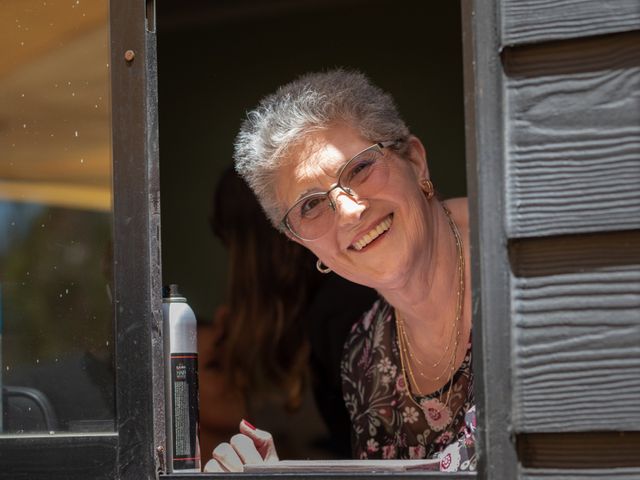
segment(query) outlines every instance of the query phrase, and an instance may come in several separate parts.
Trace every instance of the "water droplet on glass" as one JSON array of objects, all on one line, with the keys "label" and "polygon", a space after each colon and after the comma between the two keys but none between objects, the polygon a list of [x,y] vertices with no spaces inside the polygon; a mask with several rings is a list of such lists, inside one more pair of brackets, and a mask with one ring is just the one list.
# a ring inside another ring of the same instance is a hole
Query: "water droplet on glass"
[{"label": "water droplet on glass", "polygon": [[7,365],[6,367],[6,371],[9,371],[10,369],[11,368]]},{"label": "water droplet on glass", "polygon": [[23,94],[22,92],[21,97],[23,97],[24,99],[25,95],[24,92]]},{"label": "water droplet on glass", "polygon": [[20,46],[24,46],[25,42],[24,44],[24,41],[21,41],[20,44]]},{"label": "water droplet on glass", "polygon": [[81,164],[85,163],[84,162],[84,158],[81,158],[80,161]]},{"label": "water droplet on glass", "polygon": [[108,347],[109,345],[109,341],[107,340],[105,345]]},{"label": "water droplet on glass", "polygon": [[54,435],[55,433],[55,431],[49,431],[50,436],[51,435]]},{"label": "water droplet on glass", "polygon": [[69,288],[65,289],[65,294],[67,294],[68,296],[69,292],[69,289],[67,289]]},{"label": "water droplet on glass", "polygon": [[55,360],[56,364],[59,360],[57,357]]},{"label": "water droplet on glass", "polygon": [[31,407],[28,407],[28,411],[30,412],[31,411]]},{"label": "water droplet on glass", "polygon": [[11,226],[15,226],[15,221],[12,221],[11,224]]},{"label": "water droplet on glass", "polygon": [[61,297],[63,296],[61,292],[59,295],[59,298],[63,298]]},{"label": "water droplet on glass", "polygon": [[74,136],[77,137],[78,137],[78,133],[77,129],[74,133]]},{"label": "water droplet on glass", "polygon": [[75,97],[75,92],[73,92],[72,91],[71,96]]},{"label": "water droplet on glass", "polygon": [[27,270],[26,275],[29,276],[30,274],[29,270],[28,272]]},{"label": "water droplet on glass", "polygon": [[40,360],[38,359],[36,359],[36,363],[39,364],[40,362]]},{"label": "water droplet on glass", "polygon": [[23,128],[27,128],[27,124],[23,124]]},{"label": "water droplet on glass", "polygon": [[41,227],[44,228],[45,226],[45,224],[41,224]]}]

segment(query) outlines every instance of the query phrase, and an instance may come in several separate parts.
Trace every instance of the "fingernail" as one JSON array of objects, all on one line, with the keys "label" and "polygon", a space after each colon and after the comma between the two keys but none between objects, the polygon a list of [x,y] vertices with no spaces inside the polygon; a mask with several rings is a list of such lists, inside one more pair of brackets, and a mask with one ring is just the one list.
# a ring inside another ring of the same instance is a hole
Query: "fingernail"
[{"label": "fingernail", "polygon": [[241,421],[248,427],[252,430],[256,430],[256,427],[251,424],[251,423],[244,419]]}]

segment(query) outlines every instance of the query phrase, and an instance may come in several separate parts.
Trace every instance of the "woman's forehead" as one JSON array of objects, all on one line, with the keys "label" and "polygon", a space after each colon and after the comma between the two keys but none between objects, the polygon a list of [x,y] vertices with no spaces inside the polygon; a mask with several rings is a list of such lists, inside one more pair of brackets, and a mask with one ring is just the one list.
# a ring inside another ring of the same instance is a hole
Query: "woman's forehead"
[{"label": "woman's forehead", "polygon": [[316,177],[323,177],[327,176],[335,178],[340,167],[348,158],[347,155],[341,147],[331,142],[324,142],[318,141],[297,152],[294,157],[290,158],[288,163],[290,164],[296,181],[304,181],[308,179],[312,180]]},{"label": "woman's forehead", "polygon": [[336,181],[339,170],[347,161],[364,148],[370,144],[353,130],[346,128],[334,128],[315,133],[311,135],[289,153],[282,165],[278,177],[278,188],[280,200],[287,204],[306,194],[315,191],[323,191]]}]

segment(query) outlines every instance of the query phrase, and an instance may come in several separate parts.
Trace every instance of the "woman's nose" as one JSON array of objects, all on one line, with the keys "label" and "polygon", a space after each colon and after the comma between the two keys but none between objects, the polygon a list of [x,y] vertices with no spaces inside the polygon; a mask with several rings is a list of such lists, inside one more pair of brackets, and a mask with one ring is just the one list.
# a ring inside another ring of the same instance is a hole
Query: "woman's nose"
[{"label": "woman's nose", "polygon": [[337,217],[337,224],[347,224],[359,221],[363,213],[368,206],[366,200],[359,199],[355,196],[353,196],[342,190],[338,190],[335,192],[334,203]]}]

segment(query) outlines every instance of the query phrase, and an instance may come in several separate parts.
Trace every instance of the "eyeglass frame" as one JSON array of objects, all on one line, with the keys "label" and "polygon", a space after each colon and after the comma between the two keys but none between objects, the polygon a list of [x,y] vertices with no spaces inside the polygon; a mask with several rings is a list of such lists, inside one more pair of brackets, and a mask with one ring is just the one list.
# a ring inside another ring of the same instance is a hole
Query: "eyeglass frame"
[{"label": "eyeglass frame", "polygon": [[298,199],[285,213],[280,223],[282,228],[284,228],[297,238],[303,241],[315,241],[323,235],[314,239],[306,239],[294,231],[288,223],[288,215],[295,207],[306,199],[320,195],[326,196],[333,211],[337,210],[336,206],[330,194],[333,190],[339,188],[353,199],[354,193],[352,189],[341,185],[341,178],[343,173],[354,160],[361,155],[370,150],[376,150],[383,155],[382,149],[395,146],[402,142],[402,139],[393,140],[377,142],[357,153],[341,166],[337,174],[337,182],[332,185],[326,192],[313,192]]}]

